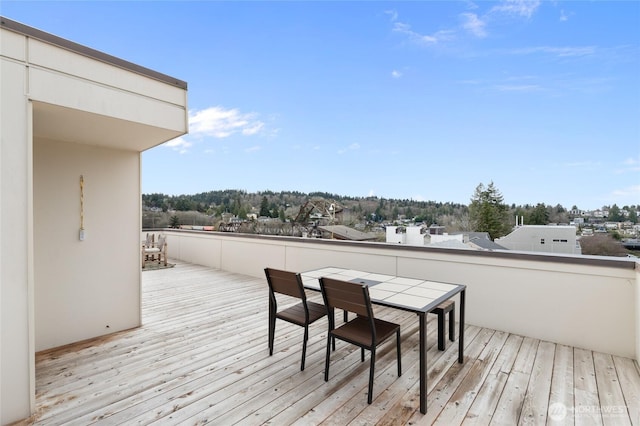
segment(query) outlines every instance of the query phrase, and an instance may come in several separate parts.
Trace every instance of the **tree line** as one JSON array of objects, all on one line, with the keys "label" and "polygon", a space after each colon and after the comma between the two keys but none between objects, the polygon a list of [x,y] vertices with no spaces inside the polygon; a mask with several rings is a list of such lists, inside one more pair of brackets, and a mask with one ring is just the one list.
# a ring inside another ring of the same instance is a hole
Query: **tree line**
[{"label": "tree line", "polygon": [[[574,218],[570,212],[578,209],[575,205],[569,211],[561,205],[550,206],[543,203],[521,205],[507,204],[494,182],[479,184],[471,197],[469,205],[451,202],[419,201],[408,199],[389,199],[372,196],[366,197],[355,197],[323,192],[304,193],[296,191],[262,191],[254,193],[233,189],[209,191],[196,194],[175,196],[158,193],[142,194],[143,214],[143,227],[154,227],[169,226],[169,223],[160,223],[162,217],[166,217],[168,212],[173,212],[171,217],[174,223],[201,225],[216,225],[226,213],[244,220],[252,214],[280,219],[283,223],[294,221],[304,203],[314,199],[330,200],[350,213],[344,219],[344,225],[366,224],[371,227],[381,223],[395,222],[400,223],[405,220],[445,226],[449,232],[464,231],[488,232],[492,239],[507,235],[515,225],[516,217],[523,219],[522,223],[529,225],[545,225],[551,223],[568,223]],[[637,224],[637,206],[604,206],[609,212],[608,221],[630,221]]]}]

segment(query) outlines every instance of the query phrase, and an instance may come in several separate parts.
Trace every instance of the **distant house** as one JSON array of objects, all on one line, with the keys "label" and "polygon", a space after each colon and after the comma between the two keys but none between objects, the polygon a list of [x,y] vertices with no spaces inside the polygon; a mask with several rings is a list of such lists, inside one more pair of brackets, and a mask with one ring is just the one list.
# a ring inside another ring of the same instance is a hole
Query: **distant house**
[{"label": "distant house", "polygon": [[334,239],[356,241],[373,241],[377,239],[377,235],[373,233],[368,233],[362,232],[344,225],[329,225],[325,226],[318,226],[317,229],[322,232],[322,237]]},{"label": "distant house", "polygon": [[426,244],[426,228],[419,226],[394,226],[388,225],[385,230],[386,234],[386,242],[393,243],[422,246]]},{"label": "distant house", "polygon": [[483,250],[507,250],[507,248],[491,240],[489,234],[486,232],[470,232],[465,234],[466,239],[465,243],[469,246],[476,249]]},{"label": "distant house", "polygon": [[576,236],[576,228],[572,226],[523,225],[516,228],[509,234],[501,238],[494,239],[496,243],[510,250],[574,254],[581,254],[581,249]]},{"label": "distant house", "polygon": [[140,296],[141,292],[140,249],[141,227],[141,152],[187,133],[187,86],[185,82],[10,20],[0,16],[0,203],[1,207],[0,238],[0,310],[2,321],[0,340],[1,371],[0,424],[8,424],[31,415],[35,407],[35,352],[139,326],[141,319]]},{"label": "distant house", "polygon": [[445,226],[431,225],[430,227],[416,226],[386,226],[386,242],[419,246],[431,246],[435,247],[484,250],[505,250],[508,249],[490,240],[488,232],[458,232],[449,234],[444,232]]}]

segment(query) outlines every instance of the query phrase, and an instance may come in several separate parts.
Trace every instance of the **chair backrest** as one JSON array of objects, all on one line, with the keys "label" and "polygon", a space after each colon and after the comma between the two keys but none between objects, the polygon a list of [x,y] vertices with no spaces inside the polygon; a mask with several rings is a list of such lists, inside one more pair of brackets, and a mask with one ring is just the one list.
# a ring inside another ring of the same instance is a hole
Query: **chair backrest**
[{"label": "chair backrest", "polygon": [[301,299],[306,302],[306,296],[300,275],[298,273],[269,268],[265,268],[265,273],[271,294],[278,293]]},{"label": "chair backrest", "polygon": [[157,247],[162,251],[164,248],[166,240],[166,236],[164,234],[160,234],[158,238],[158,243]]},{"label": "chair backrest", "polygon": [[323,277],[320,280],[321,289],[325,303],[328,309],[332,309],[336,308],[355,313],[360,316],[374,318],[368,288],[366,285]]}]

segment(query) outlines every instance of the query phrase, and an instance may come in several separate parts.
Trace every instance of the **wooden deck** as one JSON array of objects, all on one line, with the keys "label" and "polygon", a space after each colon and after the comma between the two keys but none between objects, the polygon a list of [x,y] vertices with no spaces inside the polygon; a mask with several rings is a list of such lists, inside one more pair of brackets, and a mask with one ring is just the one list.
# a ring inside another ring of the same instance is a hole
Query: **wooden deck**
[{"label": "wooden deck", "polygon": [[397,377],[393,339],[381,347],[377,363],[373,404],[367,405],[368,362],[361,363],[358,348],[339,341],[332,358],[329,383],[323,380],[326,322],[321,320],[311,326],[305,372],[299,370],[302,329],[279,320],[277,324],[274,356],[267,355],[267,281],[180,262],[175,268],[143,272],[143,327],[36,354],[37,413],[23,424],[181,424],[365,425],[438,424],[583,424],[640,425],[640,378],[635,361],[469,325],[466,329],[465,364],[457,364],[457,345],[447,341],[446,351],[437,351],[435,315],[429,315],[428,386],[428,414],[419,413],[417,317],[413,314],[377,307],[377,316],[402,324],[402,377]]}]

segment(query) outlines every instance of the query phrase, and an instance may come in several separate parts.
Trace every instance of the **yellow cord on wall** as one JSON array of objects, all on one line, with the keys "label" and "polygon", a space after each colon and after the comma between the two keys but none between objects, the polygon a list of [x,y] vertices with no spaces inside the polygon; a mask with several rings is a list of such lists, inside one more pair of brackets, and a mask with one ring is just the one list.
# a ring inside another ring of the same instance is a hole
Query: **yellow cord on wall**
[{"label": "yellow cord on wall", "polygon": [[84,229],[84,179],[82,174],[80,177],[80,228],[79,237],[80,241],[84,241],[85,236]]}]

